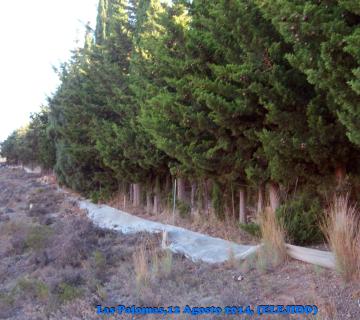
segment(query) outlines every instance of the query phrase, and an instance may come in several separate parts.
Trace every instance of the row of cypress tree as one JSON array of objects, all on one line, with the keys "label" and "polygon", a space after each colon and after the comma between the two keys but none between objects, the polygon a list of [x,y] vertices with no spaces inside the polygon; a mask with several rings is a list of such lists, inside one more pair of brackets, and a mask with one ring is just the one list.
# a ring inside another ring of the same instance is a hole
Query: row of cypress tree
[{"label": "row of cypress tree", "polygon": [[53,166],[60,182],[76,190],[98,197],[105,197],[117,191],[130,195],[135,205],[144,202],[157,211],[171,192],[174,178],[177,182],[179,206],[187,210],[207,212],[211,209],[220,217],[227,215],[239,216],[241,222],[246,222],[247,200],[256,204],[259,212],[267,200],[274,208],[291,197],[306,192],[324,201],[334,192],[351,191],[356,196],[359,184],[360,110],[360,4],[358,0],[215,0],[175,0],[169,3],[158,0],[99,0],[96,29],[87,28],[84,46],[75,51],[70,61],[63,64],[59,71],[61,84],[50,99],[47,111],[41,111],[46,120],[40,128],[45,142],[36,146],[28,138],[27,147],[36,151],[37,159],[30,158],[21,151],[13,155],[15,133],[2,144],[2,154],[12,161],[35,161],[47,167]]}]

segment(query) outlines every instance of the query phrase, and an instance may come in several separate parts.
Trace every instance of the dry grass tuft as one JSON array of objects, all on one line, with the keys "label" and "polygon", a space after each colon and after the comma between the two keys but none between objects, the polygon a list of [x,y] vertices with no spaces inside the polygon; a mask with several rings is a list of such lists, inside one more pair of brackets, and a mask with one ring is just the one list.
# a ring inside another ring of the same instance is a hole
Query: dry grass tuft
[{"label": "dry grass tuft", "polygon": [[137,290],[140,292],[147,288],[151,288],[158,280],[164,278],[168,278],[172,274],[173,264],[173,254],[169,249],[161,250],[157,242],[152,242],[146,238],[134,253],[133,258],[134,267],[136,279]]},{"label": "dry grass tuft", "polygon": [[139,288],[143,287],[148,285],[150,280],[150,272],[148,262],[148,256],[147,252],[146,247],[143,243],[134,253],[133,256],[134,266],[136,278],[136,282]]},{"label": "dry grass tuft", "polygon": [[167,249],[162,256],[161,261],[161,266],[162,272],[165,277],[167,277],[171,274],[173,266],[173,256],[172,252],[168,249]]},{"label": "dry grass tuft", "polygon": [[285,261],[287,256],[286,253],[285,234],[285,230],[282,222],[277,220],[275,213],[270,207],[267,207],[263,213],[259,217],[259,222],[261,231],[263,246],[262,250],[260,250],[260,258],[264,258],[274,266],[279,265]]},{"label": "dry grass tuft", "polygon": [[360,228],[358,213],[355,206],[349,204],[349,196],[340,196],[335,198],[333,202],[326,213],[326,217],[322,225],[322,229],[335,256],[337,267],[339,272],[343,277],[347,281],[360,278]]}]

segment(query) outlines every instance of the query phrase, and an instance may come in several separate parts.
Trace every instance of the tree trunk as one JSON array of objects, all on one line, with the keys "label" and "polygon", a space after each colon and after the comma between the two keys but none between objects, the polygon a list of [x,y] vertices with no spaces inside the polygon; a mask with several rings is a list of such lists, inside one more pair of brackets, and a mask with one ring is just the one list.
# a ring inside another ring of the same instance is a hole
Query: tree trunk
[{"label": "tree trunk", "polygon": [[277,208],[278,208],[280,204],[279,193],[279,189],[278,185],[274,182],[271,182],[269,185],[269,190],[270,206],[273,212],[275,212]]},{"label": "tree trunk", "polygon": [[123,206],[124,210],[126,208],[126,204],[128,195],[128,190],[127,186],[128,187],[127,183],[123,182],[122,181],[120,192],[121,195],[123,195]]},{"label": "tree trunk", "polygon": [[170,175],[166,175],[165,181],[165,185],[164,190],[165,188],[165,194],[167,194],[171,192],[172,188],[172,180]]},{"label": "tree trunk", "polygon": [[209,194],[208,190],[209,190],[208,186],[208,182],[206,179],[203,184],[203,188],[204,188],[203,192],[204,198],[204,211],[206,215],[209,215]]},{"label": "tree trunk", "polygon": [[154,214],[158,214],[160,211],[160,201],[161,197],[160,194],[161,192],[160,181],[159,177],[156,177],[154,189],[154,196],[153,201],[154,199],[153,208],[153,212]]},{"label": "tree trunk", "polygon": [[341,186],[343,183],[345,179],[346,172],[346,168],[342,165],[338,165],[335,170],[335,175],[337,186]]},{"label": "tree trunk", "polygon": [[151,213],[152,211],[151,191],[150,193],[149,189],[146,193],[146,211],[147,213]]},{"label": "tree trunk", "polygon": [[176,176],[174,180],[173,195],[173,204],[172,202],[173,206],[172,213],[173,219],[172,223],[175,224],[176,205],[177,199],[177,181]]},{"label": "tree trunk", "polygon": [[193,215],[195,212],[196,208],[195,201],[195,197],[197,185],[195,181],[194,180],[191,184],[191,214]]},{"label": "tree trunk", "polygon": [[129,200],[130,206],[134,201],[134,189],[133,184],[130,184],[129,193]]},{"label": "tree trunk", "polygon": [[186,201],[185,181],[183,178],[182,178],[177,178],[177,196],[178,200],[182,201]]},{"label": "tree trunk", "polygon": [[235,201],[234,192],[233,183],[231,183],[231,200],[232,212],[232,216],[235,222],[236,217],[235,208]]},{"label": "tree trunk", "polygon": [[240,187],[239,194],[239,219],[240,223],[246,223],[246,192],[245,187]]},{"label": "tree trunk", "polygon": [[141,195],[140,191],[141,191],[139,182],[135,184],[133,184],[133,206],[138,207],[140,206],[141,202]]},{"label": "tree trunk", "polygon": [[257,210],[257,214],[261,214],[263,212],[264,208],[264,197],[265,189],[263,184],[260,184],[258,189],[258,193]]},{"label": "tree trunk", "polygon": [[157,194],[155,194],[153,199],[154,201],[153,208],[153,212],[154,214],[158,214],[160,210],[160,196]]}]

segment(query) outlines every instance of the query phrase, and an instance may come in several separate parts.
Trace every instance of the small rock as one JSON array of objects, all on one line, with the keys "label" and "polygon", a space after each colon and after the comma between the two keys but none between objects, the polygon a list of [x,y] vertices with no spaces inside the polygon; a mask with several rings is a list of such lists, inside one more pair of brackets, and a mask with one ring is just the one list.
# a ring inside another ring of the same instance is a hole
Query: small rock
[{"label": "small rock", "polygon": [[241,281],[245,278],[241,275],[239,275],[237,279],[239,281]]}]

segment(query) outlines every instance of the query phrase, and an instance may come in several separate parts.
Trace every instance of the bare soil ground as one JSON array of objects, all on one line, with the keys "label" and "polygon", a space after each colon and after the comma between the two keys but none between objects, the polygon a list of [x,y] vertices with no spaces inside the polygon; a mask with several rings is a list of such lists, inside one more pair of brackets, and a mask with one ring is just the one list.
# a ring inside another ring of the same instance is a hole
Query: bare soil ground
[{"label": "bare soil ground", "polygon": [[[157,236],[144,234],[124,235],[96,228],[78,207],[75,199],[57,189],[57,185],[41,183],[39,175],[28,174],[19,169],[0,168],[0,319],[130,319],[131,317],[96,315],[96,306],[136,305],[141,306],[218,306],[276,304],[316,304],[319,308],[319,315],[310,319],[360,319],[360,283],[344,283],[335,272],[290,260],[276,268],[256,257],[242,262],[231,261],[225,264],[211,265],[203,263],[194,263],[181,256],[161,251],[159,246],[160,240]],[[167,318],[174,319],[246,319],[241,316],[210,316],[202,317],[181,315]],[[279,316],[253,317],[247,319],[298,319],[302,317]],[[158,316],[144,316],[143,319],[162,319]]]}]

